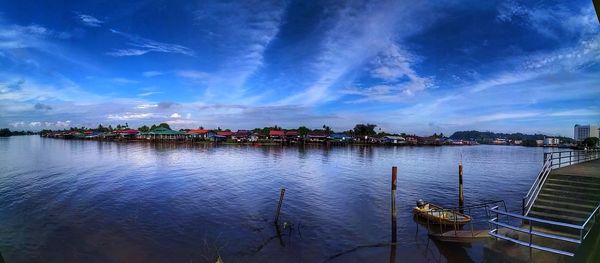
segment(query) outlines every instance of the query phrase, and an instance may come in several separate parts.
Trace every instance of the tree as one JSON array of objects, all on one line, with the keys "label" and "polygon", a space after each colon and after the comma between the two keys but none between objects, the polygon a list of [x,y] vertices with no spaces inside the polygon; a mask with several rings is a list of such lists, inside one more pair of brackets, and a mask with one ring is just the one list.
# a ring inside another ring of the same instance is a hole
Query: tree
[{"label": "tree", "polygon": [[355,135],[360,136],[372,136],[376,134],[375,129],[378,126],[374,124],[370,124],[366,123],[368,124],[357,124],[354,128],[353,130]]},{"label": "tree", "polygon": [[537,147],[538,145],[536,140],[532,139],[525,139],[527,140],[523,140],[522,144],[521,144],[522,146]]},{"label": "tree", "polygon": [[204,127],[203,126],[199,126],[200,131],[201,130],[204,130]]},{"label": "tree", "polygon": [[299,135],[304,136],[306,136],[311,130],[308,128],[304,126],[300,126],[297,130],[298,130]]},{"label": "tree", "polygon": [[149,132],[150,130],[150,128],[148,126],[144,125],[140,127],[137,129],[141,132]]},{"label": "tree", "polygon": [[0,137],[8,137],[12,135],[11,131],[7,128],[2,128],[4,129],[0,129]]},{"label": "tree", "polygon": [[171,129],[169,125],[170,124],[165,123],[161,123],[157,126],[160,127],[165,128],[170,130]]},{"label": "tree", "polygon": [[154,123],[150,128],[150,130],[155,130],[157,127]]},{"label": "tree", "polygon": [[584,140],[583,140],[582,144],[585,146],[592,148],[597,147],[599,144],[600,139],[596,137],[589,137]]},{"label": "tree", "polygon": [[108,129],[109,131],[113,131],[113,129],[111,125],[109,125]]},{"label": "tree", "polygon": [[326,131],[324,132],[331,133],[331,128],[329,126],[325,125],[322,126],[322,128]]}]

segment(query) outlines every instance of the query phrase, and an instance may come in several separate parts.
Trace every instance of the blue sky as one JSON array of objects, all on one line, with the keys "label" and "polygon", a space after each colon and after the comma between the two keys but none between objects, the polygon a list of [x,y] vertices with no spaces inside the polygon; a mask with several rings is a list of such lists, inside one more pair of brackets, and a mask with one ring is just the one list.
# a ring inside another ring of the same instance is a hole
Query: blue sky
[{"label": "blue sky", "polygon": [[426,134],[471,129],[504,132],[536,132],[572,136],[573,124],[595,124],[600,122],[600,25],[590,1],[228,1],[0,1],[0,127],[34,130],[72,126],[94,127],[101,123],[139,125],[166,122],[177,128],[220,127],[239,129],[276,125],[291,128],[303,125],[316,128],[326,124],[336,130],[350,129],[357,123],[372,122],[387,131]]}]

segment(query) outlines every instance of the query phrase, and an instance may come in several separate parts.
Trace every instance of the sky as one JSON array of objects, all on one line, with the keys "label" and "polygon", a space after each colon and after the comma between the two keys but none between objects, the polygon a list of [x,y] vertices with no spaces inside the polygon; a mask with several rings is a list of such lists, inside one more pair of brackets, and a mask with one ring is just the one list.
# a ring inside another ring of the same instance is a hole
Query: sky
[{"label": "sky", "polygon": [[600,26],[591,0],[555,1],[192,1],[23,1],[0,0],[0,126],[16,130],[61,129],[67,127],[127,124],[131,127],[166,122],[175,128],[217,128],[244,129],[277,125],[286,128],[330,126],[333,130],[348,130],[358,123],[375,123],[382,131],[423,135],[442,132],[448,134],[460,130],[537,133],[572,136],[574,124],[600,124]]}]

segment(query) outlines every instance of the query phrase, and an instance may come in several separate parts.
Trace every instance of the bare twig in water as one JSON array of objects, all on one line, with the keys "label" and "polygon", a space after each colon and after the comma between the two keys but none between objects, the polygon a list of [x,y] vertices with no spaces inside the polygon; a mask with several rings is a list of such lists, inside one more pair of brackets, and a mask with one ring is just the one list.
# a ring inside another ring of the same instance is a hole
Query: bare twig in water
[{"label": "bare twig in water", "polygon": [[227,244],[223,244],[219,245],[221,237],[220,233],[214,240],[210,241],[206,238],[203,239],[201,247],[201,253],[200,257],[202,262],[206,262],[215,263],[216,260],[221,258],[220,252],[226,245]]},{"label": "bare twig in water", "polygon": [[336,254],[331,256],[324,260],[324,262],[327,262],[332,260],[338,257],[354,252],[360,249],[367,248],[381,247],[385,247],[389,246],[396,245],[395,243],[377,243],[379,244],[365,245],[361,245],[353,248]]}]

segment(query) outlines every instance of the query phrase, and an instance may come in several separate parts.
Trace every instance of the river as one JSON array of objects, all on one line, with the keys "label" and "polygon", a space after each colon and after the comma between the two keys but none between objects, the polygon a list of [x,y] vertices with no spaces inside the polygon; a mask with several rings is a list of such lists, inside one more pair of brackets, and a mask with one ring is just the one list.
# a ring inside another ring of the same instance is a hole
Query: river
[{"label": "river", "polygon": [[[214,262],[217,252],[225,262],[308,262],[376,262],[389,260],[389,247],[358,247],[390,241],[390,177],[392,165],[398,167],[398,245],[396,255],[398,262],[482,261],[484,257],[482,245],[455,246],[428,241],[426,231],[412,219],[411,209],[419,198],[446,206],[457,206],[458,162],[463,162],[465,200],[468,205],[483,200],[504,200],[510,210],[519,210],[522,198],[541,168],[544,149],[514,146],[377,147],[359,146],[335,147],[276,147],[185,145],[105,142],[51,139],[34,136],[0,138],[0,251],[6,262]],[[272,223],[281,186],[286,189],[280,222],[287,224],[279,239]]]}]

